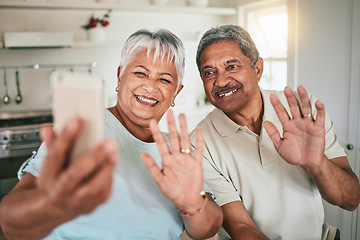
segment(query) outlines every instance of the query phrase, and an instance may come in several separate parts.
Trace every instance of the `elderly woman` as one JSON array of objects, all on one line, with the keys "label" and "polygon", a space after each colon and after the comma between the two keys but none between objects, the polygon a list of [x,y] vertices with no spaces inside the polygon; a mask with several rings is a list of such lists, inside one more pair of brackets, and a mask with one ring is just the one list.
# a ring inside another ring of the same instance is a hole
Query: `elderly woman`
[{"label": "elderly woman", "polygon": [[183,86],[181,82],[184,69],[184,50],[182,42],[169,31],[163,30],[154,33],[142,30],[131,35],[126,42],[122,51],[117,83],[118,100],[115,106],[105,111],[106,131],[107,140],[97,147],[69,164],[68,156],[83,124],[82,119],[72,119],[60,135],[56,135],[50,126],[43,128],[41,133],[45,144],[40,148],[36,157],[29,159],[21,171],[25,175],[9,195],[4,198],[0,206],[0,218],[3,230],[10,239],[145,239],[180,239],[179,235],[185,230],[193,238],[207,238],[213,236],[222,225],[222,212],[208,193],[203,194],[202,159],[202,150],[203,140],[201,130],[197,134],[197,149],[193,155],[190,151],[191,145],[184,116],[180,115],[180,135],[177,131],[172,113],[167,114],[170,147],[164,136],[157,127],[158,122],[174,101]]}]

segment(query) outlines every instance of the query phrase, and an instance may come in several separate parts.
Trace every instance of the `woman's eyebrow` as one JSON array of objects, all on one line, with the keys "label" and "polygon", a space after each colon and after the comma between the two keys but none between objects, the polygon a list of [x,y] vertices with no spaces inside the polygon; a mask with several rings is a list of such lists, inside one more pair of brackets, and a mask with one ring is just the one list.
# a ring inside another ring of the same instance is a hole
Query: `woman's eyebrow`
[{"label": "woman's eyebrow", "polygon": [[174,78],[171,73],[163,72],[164,73],[160,73],[160,75],[168,75],[173,78]]},{"label": "woman's eyebrow", "polygon": [[142,65],[136,65],[135,68],[138,67],[145,69],[147,71],[149,71],[149,69]]},{"label": "woman's eyebrow", "polygon": [[[159,74],[162,75],[167,75],[174,79],[175,79],[173,75],[170,73],[166,72],[162,72],[162,73]],[[145,69],[146,71],[150,71],[148,68],[142,65],[136,65],[135,68],[138,67]]]}]

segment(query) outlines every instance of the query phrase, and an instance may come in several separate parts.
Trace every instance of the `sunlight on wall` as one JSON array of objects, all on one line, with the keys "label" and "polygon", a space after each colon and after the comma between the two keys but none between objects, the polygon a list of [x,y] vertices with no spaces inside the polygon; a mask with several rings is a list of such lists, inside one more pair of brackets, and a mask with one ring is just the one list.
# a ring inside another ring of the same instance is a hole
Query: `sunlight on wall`
[{"label": "sunlight on wall", "polygon": [[256,4],[249,4],[241,6],[239,10],[240,14],[239,22],[250,34],[258,48],[260,55],[264,60],[264,72],[261,80],[259,84],[263,89],[270,89],[283,90],[287,83],[287,40],[288,18],[286,1],[280,0],[273,1],[273,0],[258,1]]}]

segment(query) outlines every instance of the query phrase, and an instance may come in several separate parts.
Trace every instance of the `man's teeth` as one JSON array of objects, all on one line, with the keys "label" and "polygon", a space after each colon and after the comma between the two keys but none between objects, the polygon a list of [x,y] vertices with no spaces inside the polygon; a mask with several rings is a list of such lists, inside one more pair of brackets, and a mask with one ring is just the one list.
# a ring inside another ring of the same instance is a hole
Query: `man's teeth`
[{"label": "man's teeth", "polygon": [[231,91],[223,94],[219,94],[220,97],[227,97],[231,95],[237,91],[237,89],[235,89]]},{"label": "man's teeth", "polygon": [[155,104],[159,101],[152,100],[138,96],[136,95],[137,98],[141,101],[151,104]]}]

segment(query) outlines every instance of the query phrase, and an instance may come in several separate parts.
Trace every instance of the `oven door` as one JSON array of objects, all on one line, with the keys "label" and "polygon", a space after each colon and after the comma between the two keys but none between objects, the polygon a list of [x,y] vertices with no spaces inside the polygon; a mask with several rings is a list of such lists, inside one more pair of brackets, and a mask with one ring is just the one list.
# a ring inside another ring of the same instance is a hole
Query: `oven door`
[{"label": "oven door", "polygon": [[32,152],[37,150],[40,146],[41,142],[39,141],[37,142],[28,143],[24,144],[8,145],[0,145],[0,160],[1,158],[16,157],[27,156],[32,153]]},{"label": "oven door", "polygon": [[9,192],[15,185],[18,181],[17,177],[17,173],[22,164],[29,158],[30,158],[33,152],[38,150],[38,149],[41,144],[41,140],[39,134],[41,125],[45,123],[52,123],[52,117],[51,110],[45,110],[41,111],[17,112],[0,112],[0,196],[1,198]]},{"label": "oven door", "polygon": [[31,154],[27,154],[29,155],[18,157],[14,157],[0,158],[0,200],[13,189],[13,188],[17,183],[18,182],[17,173],[21,166],[27,159],[31,157]]},{"label": "oven door", "polygon": [[0,141],[0,199],[8,193],[15,186],[18,181],[17,177],[17,173],[22,164],[32,155],[35,150],[36,152],[41,144],[40,138],[38,137],[39,133],[39,129],[29,129],[31,130],[11,131],[0,131],[0,136],[2,141]]}]

